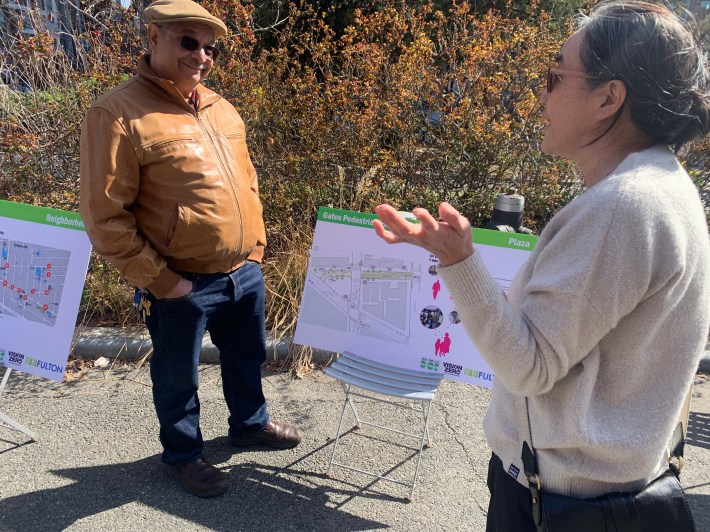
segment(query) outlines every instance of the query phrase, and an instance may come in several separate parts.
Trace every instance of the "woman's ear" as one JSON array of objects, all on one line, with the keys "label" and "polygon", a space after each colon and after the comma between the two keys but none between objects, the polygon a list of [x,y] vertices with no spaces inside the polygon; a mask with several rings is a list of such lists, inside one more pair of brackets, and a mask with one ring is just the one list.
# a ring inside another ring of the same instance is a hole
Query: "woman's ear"
[{"label": "woman's ear", "polygon": [[603,98],[596,114],[596,118],[600,120],[605,120],[615,115],[623,105],[625,101],[627,93],[625,84],[621,81],[615,79],[608,82],[606,86],[605,92],[602,93]]}]

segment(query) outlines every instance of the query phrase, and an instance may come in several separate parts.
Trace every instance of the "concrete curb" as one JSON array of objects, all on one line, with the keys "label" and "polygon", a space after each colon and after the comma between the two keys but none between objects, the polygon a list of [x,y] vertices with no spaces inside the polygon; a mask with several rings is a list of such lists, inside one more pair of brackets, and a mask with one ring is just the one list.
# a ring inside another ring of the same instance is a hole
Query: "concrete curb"
[{"label": "concrete curb", "polygon": [[[146,328],[126,329],[111,327],[94,327],[78,329],[74,339],[72,354],[78,358],[95,359],[103,356],[107,358],[121,358],[133,360],[143,357],[151,351],[152,344]],[[292,347],[292,338],[267,332],[267,360],[277,360],[287,358]],[[200,361],[206,363],[219,363],[219,353],[207,333],[203,340]],[[338,354],[333,352],[313,349],[312,362],[319,364],[327,364]],[[710,374],[710,350],[706,349],[699,363],[698,372]]]},{"label": "concrete curb", "polygon": [[[146,328],[125,329],[114,327],[90,327],[76,330],[71,354],[79,358],[94,359],[101,357],[134,360],[138,359],[150,353],[152,349],[152,343]],[[288,357],[292,347],[291,338],[267,332],[267,360],[273,360],[284,359]],[[206,363],[219,363],[219,352],[207,333],[203,339],[200,361]],[[336,353],[314,349],[311,361],[318,364],[327,364],[335,357]]]}]

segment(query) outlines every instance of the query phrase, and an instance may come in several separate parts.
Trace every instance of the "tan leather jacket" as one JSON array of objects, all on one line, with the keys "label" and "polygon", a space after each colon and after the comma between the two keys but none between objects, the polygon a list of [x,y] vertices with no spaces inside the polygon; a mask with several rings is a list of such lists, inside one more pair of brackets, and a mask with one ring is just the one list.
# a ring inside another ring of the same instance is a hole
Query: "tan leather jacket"
[{"label": "tan leather jacket", "polygon": [[261,261],[266,241],[256,174],[247,150],[244,123],[232,105],[202,85],[197,88],[200,102],[197,112],[186,102],[172,82],[156,77],[145,56],[139,62],[137,75],[103,95],[90,108],[82,124],[80,169],[81,177],[80,212],[94,249],[115,266],[127,280],[139,287],[146,287],[160,299],[181,280],[176,271],[211,273],[232,271],[248,260]]}]

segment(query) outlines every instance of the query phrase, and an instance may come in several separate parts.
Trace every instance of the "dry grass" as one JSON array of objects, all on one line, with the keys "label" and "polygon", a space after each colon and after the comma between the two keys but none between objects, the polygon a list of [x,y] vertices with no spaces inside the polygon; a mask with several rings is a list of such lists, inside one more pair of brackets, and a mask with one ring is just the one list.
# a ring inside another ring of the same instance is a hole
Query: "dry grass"
[{"label": "dry grass", "polygon": [[[267,326],[274,334],[276,343],[283,339],[291,340],[295,331],[304,283],[308,264],[312,234],[303,227],[295,227],[290,237],[288,250],[271,254],[264,265],[264,273],[267,293],[266,306]],[[300,378],[308,374],[314,367],[312,360],[313,348],[297,345],[289,341],[289,351],[285,363],[292,375]]]}]

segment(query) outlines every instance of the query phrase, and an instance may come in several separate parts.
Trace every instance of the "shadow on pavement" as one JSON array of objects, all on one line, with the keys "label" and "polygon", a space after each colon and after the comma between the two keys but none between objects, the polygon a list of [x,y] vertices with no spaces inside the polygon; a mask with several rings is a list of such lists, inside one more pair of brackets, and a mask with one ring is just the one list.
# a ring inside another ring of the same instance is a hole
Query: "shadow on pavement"
[{"label": "shadow on pavement", "polygon": [[[309,454],[282,468],[251,462],[222,467],[229,475],[230,489],[225,495],[211,499],[202,499],[186,494],[176,481],[162,470],[158,454],[137,461],[99,466],[54,470],[53,475],[74,481],[64,486],[27,493],[0,501],[0,519],[3,531],[62,531],[79,520],[132,503],[137,503],[158,509],[162,512],[216,531],[253,530],[310,530],[317,528],[346,532],[387,528],[383,523],[353,515],[339,509],[342,504],[334,500],[350,499],[356,496],[396,500],[400,499],[367,491],[371,484],[365,487],[336,482],[340,487],[324,486],[323,475],[297,467]],[[206,456],[216,464],[230,459],[235,453],[229,449],[224,437],[206,443]],[[308,454],[320,452],[321,447]]]},{"label": "shadow on pavement", "polygon": [[[706,530],[710,530],[710,495],[689,493],[685,492],[693,515],[697,531],[700,532]],[[689,488],[683,488],[687,490]]]},{"label": "shadow on pavement", "polygon": [[[5,449],[0,450],[0,455],[9,452],[13,451],[23,446],[35,443],[31,440],[27,440],[20,443],[2,438],[0,438],[0,444],[6,444],[9,446]],[[11,430],[6,427],[3,426],[4,429]]]},{"label": "shadow on pavement", "polygon": [[691,445],[705,449],[710,449],[710,413],[696,412],[691,411],[689,414],[686,438],[686,444]]},{"label": "shadow on pavement", "polygon": [[[691,411],[689,414],[687,431],[686,436],[686,445],[691,445],[703,449],[710,450],[710,414],[703,412],[697,412]],[[690,486],[684,484],[687,498],[693,514],[697,531],[710,530],[710,495],[694,493],[692,491],[710,485],[710,482],[698,485]],[[680,478],[683,479],[682,473]]]},{"label": "shadow on pavement", "polygon": [[[62,383],[40,378],[25,372],[17,370],[13,370],[10,375],[5,388],[0,398],[4,399],[7,396],[11,395],[15,399],[34,396],[46,391],[48,387],[59,388]],[[0,366],[0,379],[6,374],[6,367]]]},{"label": "shadow on pavement", "polygon": [[331,489],[321,486],[311,486],[284,478],[288,470],[271,471],[258,464],[241,464],[228,470],[231,490],[225,495],[212,499],[200,499],[184,493],[178,484],[160,469],[160,456],[156,455],[135,462],[93,467],[55,470],[53,474],[75,481],[69,485],[28,493],[0,501],[0,513],[3,531],[38,531],[63,530],[83,518],[134,502],[153,507],[163,512],[217,531],[250,530],[295,530],[312,529],[320,522],[330,530],[345,531],[356,531],[385,528],[382,524],[375,521],[361,518],[329,506]]},{"label": "shadow on pavement", "polygon": [[[407,504],[412,501],[405,497],[397,497],[370,490],[383,481],[375,477],[367,484],[348,482],[345,478],[347,474],[334,476],[327,490],[331,500],[331,507],[340,508],[356,497],[360,499],[369,499]],[[309,466],[300,469],[302,463],[306,463],[310,457],[324,451],[326,447],[330,447],[334,442],[333,438],[329,442],[317,448],[282,468],[258,464],[253,464],[254,468],[260,470],[267,482],[269,477],[276,475],[287,475],[296,477],[303,482],[320,483],[326,482],[324,472],[316,472]],[[389,475],[416,458],[417,453],[413,452],[381,474],[384,476]],[[273,452],[274,450],[265,449],[265,452]],[[353,429],[342,434],[349,434]],[[333,500],[337,494],[338,501]],[[328,457],[332,450],[328,449]],[[332,486],[344,486],[342,488]],[[409,493],[403,489],[403,493]]]}]

